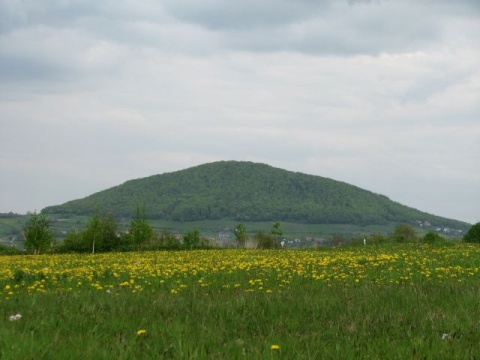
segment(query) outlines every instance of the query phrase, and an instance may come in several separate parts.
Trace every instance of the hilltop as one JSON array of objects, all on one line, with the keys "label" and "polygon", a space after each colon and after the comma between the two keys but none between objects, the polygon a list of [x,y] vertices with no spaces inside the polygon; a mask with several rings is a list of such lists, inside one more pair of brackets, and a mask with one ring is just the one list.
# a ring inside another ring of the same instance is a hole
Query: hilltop
[{"label": "hilltop", "polygon": [[75,215],[91,215],[96,207],[120,217],[130,217],[137,204],[144,205],[150,218],[179,221],[191,221],[225,219],[234,219],[240,221],[285,221],[315,224],[355,224],[360,225],[426,221],[434,225],[467,228],[469,224],[429,214],[400,204],[382,195],[371,192],[349,184],[323,177],[288,171],[263,164],[249,162],[227,161],[220,161],[173,172],[128,181],[122,184],[77,200],[70,201],[61,205],[47,207],[41,211],[48,214]]}]

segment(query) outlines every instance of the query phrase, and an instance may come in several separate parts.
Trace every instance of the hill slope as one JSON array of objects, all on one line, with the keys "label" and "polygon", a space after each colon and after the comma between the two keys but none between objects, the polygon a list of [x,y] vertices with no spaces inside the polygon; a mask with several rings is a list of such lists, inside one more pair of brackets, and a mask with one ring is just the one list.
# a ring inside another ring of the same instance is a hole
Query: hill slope
[{"label": "hill slope", "polygon": [[229,161],[223,161],[202,165],[179,171],[128,181],[121,185],[96,193],[85,198],[68,202],[62,205],[47,207],[42,212],[49,214],[64,214],[91,215],[97,206],[104,211],[109,211],[118,216],[130,217],[137,204],[144,204],[150,218],[186,221],[227,218],[248,221],[287,221],[307,223],[328,223],[381,224],[395,222],[429,221],[434,225],[450,226],[460,228],[469,227],[466,223],[439,217],[413,209],[392,201],[386,197],[345,183],[322,177],[292,172],[257,163]]}]

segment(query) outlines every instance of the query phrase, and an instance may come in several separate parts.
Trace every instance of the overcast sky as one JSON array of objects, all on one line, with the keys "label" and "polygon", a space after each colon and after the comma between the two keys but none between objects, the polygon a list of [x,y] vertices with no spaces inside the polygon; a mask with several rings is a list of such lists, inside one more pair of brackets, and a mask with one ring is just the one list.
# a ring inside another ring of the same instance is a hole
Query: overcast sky
[{"label": "overcast sky", "polygon": [[234,0],[0,0],[0,212],[26,212],[80,198],[133,179],[179,170],[216,160],[245,160],[264,163],[284,169],[341,180],[388,197],[403,204],[438,215],[474,223],[480,220],[480,1],[423,0]]}]

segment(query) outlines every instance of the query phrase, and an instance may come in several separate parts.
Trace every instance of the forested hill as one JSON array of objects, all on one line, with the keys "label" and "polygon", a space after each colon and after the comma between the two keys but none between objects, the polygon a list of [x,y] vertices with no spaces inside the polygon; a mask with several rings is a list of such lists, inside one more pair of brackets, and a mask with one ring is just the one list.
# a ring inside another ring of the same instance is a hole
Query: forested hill
[{"label": "forested hill", "polygon": [[322,177],[287,171],[262,164],[248,162],[223,161],[202,165],[179,171],[128,181],[121,185],[96,193],[85,198],[68,202],[62,205],[47,207],[41,211],[48,214],[68,214],[91,215],[96,207],[119,216],[130,217],[138,204],[144,205],[150,218],[187,221],[228,218],[246,221],[287,221],[307,223],[328,223],[381,224],[395,222],[429,221],[433,225],[450,226],[460,228],[468,227],[465,223],[428,214],[402,205],[390,200],[386,197],[345,183]]}]

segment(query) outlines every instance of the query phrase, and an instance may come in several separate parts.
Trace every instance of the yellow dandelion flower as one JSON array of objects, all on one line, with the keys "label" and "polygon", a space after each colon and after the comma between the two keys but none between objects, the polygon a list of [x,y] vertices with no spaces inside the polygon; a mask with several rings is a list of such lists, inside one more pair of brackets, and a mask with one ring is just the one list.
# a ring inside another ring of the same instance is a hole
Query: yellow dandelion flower
[{"label": "yellow dandelion flower", "polygon": [[143,329],[137,331],[137,335],[139,336],[143,335],[147,333],[147,331]]},{"label": "yellow dandelion flower", "polygon": [[280,350],[280,346],[277,344],[272,344],[271,346],[271,350],[273,351],[277,351]]}]

